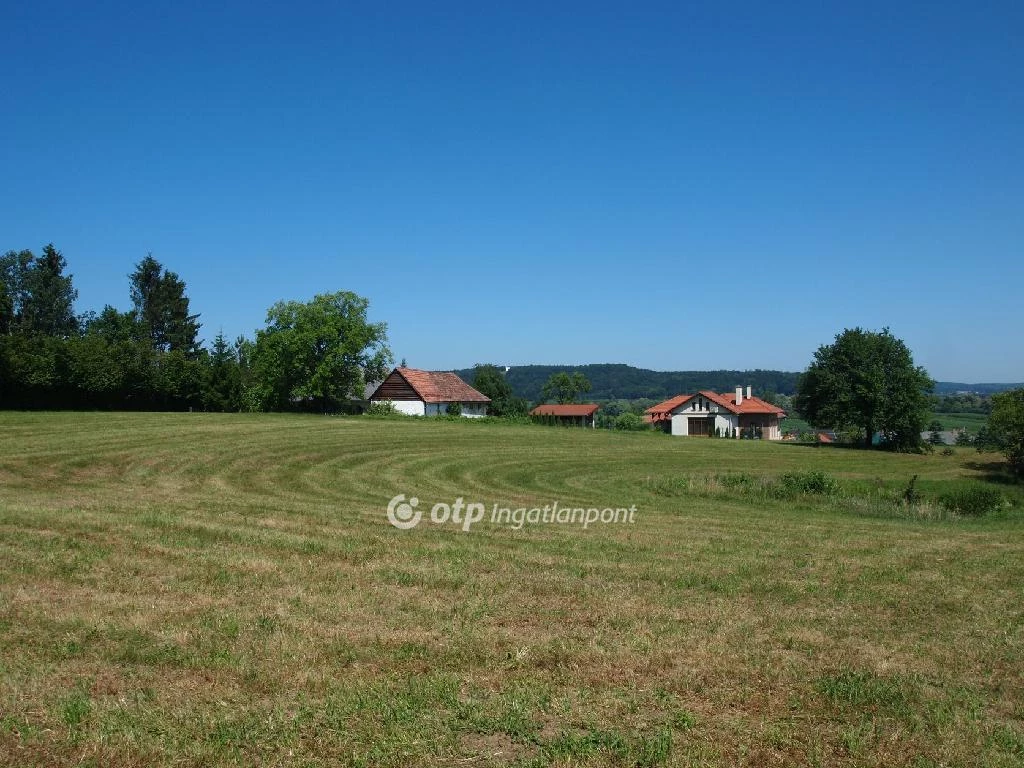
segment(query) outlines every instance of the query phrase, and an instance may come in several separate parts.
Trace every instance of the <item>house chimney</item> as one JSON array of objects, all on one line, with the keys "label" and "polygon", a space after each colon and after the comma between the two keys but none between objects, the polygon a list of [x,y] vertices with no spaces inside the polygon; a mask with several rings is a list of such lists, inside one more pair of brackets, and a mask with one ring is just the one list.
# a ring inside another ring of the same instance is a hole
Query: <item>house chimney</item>
[{"label": "house chimney", "polygon": [[738,406],[742,404],[743,400],[743,391],[742,386],[737,386],[735,389],[735,404]]},{"label": "house chimney", "polygon": [[752,387],[751,385],[747,385],[746,389],[746,393],[745,395],[746,399],[751,399],[752,397]]}]

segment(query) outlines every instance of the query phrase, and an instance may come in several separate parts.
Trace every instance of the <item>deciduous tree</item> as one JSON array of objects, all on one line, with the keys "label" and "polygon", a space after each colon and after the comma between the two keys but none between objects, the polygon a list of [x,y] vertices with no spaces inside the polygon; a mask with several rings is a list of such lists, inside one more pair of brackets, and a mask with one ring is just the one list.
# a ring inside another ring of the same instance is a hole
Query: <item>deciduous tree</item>
[{"label": "deciduous tree", "polygon": [[318,295],[310,302],[279,302],[268,311],[266,329],[258,331],[251,362],[260,404],[267,409],[286,409],[302,401],[317,401],[325,411],[352,397],[361,396],[366,381],[382,379],[390,366],[393,357],[386,343],[386,324],[367,321],[368,300],[351,292],[342,292]]},{"label": "deciduous tree", "polygon": [[840,429],[860,427],[869,448],[876,433],[880,433],[884,445],[899,450],[917,449],[921,443],[920,434],[928,417],[931,392],[935,384],[923,368],[915,365],[909,348],[885,328],[881,333],[854,328],[837,335],[834,343],[818,348],[810,366],[800,377],[794,403],[799,414],[814,426]]},{"label": "deciduous tree", "polygon": [[1024,389],[1017,389],[992,395],[992,408],[986,431],[988,444],[1001,450],[1007,458],[1011,468],[1018,475],[1024,474]]},{"label": "deciduous tree", "polygon": [[516,397],[511,386],[500,369],[493,364],[477,364],[474,371],[473,387],[483,394],[489,397],[491,401],[488,406],[488,414],[498,416],[514,416],[525,415],[528,409],[525,399]]},{"label": "deciduous tree", "polygon": [[14,315],[13,300],[9,292],[5,281],[0,273],[0,336],[9,333],[13,321]]},{"label": "deciduous tree", "polygon": [[590,391],[591,387],[590,383],[584,375],[578,371],[571,374],[561,371],[552,375],[543,386],[542,393],[544,401],[553,400],[560,404],[573,403],[578,402],[580,395]]}]

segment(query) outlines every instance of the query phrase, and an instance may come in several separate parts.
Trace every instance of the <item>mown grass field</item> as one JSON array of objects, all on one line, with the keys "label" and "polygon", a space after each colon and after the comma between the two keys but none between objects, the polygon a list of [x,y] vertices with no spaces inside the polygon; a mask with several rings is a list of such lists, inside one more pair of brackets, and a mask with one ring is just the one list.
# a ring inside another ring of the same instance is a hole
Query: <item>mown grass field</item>
[{"label": "mown grass field", "polygon": [[[986,414],[966,413],[932,413],[924,425],[929,426],[932,422],[937,421],[942,425],[944,430],[965,429],[972,434],[976,434],[980,428],[986,425],[988,418]],[[795,416],[788,416],[780,423],[783,431],[795,430],[800,431],[808,431],[812,429],[808,423]]]},{"label": "mown grass field", "polygon": [[[844,449],[445,421],[256,415],[0,413],[0,764],[13,765],[687,766],[692,765],[1020,766],[1024,761],[1024,536],[1020,489],[1004,484],[1005,508],[980,520],[943,516],[930,500],[965,478],[984,478],[995,458],[960,449],[954,455],[902,456]],[[426,521],[406,532],[388,525],[384,505],[395,494],[417,495],[423,505],[456,499],[530,507],[548,504],[639,508],[634,524],[494,526],[482,520],[468,532]],[[852,496],[744,494],[727,479],[739,473],[767,478],[807,469],[831,473]],[[915,474],[926,499],[911,509],[892,502]]]},{"label": "mown grass field", "polygon": [[938,421],[942,425],[944,430],[961,429],[966,429],[972,434],[976,434],[980,429],[987,424],[988,416],[984,414],[966,413],[934,413],[928,423],[929,424],[934,421]]}]

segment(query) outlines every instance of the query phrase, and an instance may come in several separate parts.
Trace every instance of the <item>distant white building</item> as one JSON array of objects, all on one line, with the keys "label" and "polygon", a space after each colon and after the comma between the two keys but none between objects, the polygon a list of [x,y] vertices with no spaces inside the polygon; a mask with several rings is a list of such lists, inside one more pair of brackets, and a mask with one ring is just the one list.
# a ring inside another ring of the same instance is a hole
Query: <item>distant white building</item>
[{"label": "distant white building", "polygon": [[410,415],[444,415],[452,404],[458,404],[463,417],[477,418],[484,416],[490,399],[476,390],[453,373],[426,371],[402,367],[393,370],[376,388],[369,398],[371,403],[391,402],[398,412]]},{"label": "distant white building", "polygon": [[742,387],[736,387],[735,392],[721,394],[709,391],[701,391],[695,394],[680,395],[650,408],[645,411],[645,417],[648,422],[661,427],[673,435],[688,436],[710,436],[731,434],[739,438],[743,431],[749,429],[753,430],[764,440],[778,440],[782,438],[780,424],[786,414],[782,409],[752,395],[752,388],[747,385],[745,395]]}]

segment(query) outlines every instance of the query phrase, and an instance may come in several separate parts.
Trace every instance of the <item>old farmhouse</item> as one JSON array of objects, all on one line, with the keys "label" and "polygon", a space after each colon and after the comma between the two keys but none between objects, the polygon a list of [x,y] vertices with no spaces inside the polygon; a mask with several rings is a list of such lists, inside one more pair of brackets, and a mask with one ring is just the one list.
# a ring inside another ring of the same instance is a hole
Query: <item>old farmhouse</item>
[{"label": "old farmhouse", "polygon": [[738,438],[745,434],[771,440],[778,440],[782,438],[780,423],[786,414],[782,409],[752,395],[752,388],[747,385],[745,393],[742,387],[736,387],[735,392],[721,394],[709,391],[701,391],[695,394],[680,395],[645,410],[645,418],[648,422],[661,427],[673,435],[688,436],[733,436]]},{"label": "old farmhouse", "polygon": [[370,396],[371,403],[391,402],[398,412],[410,415],[444,415],[450,411],[449,406],[457,405],[462,416],[476,418],[484,416],[490,399],[450,372],[437,372],[397,367],[385,378]]}]

